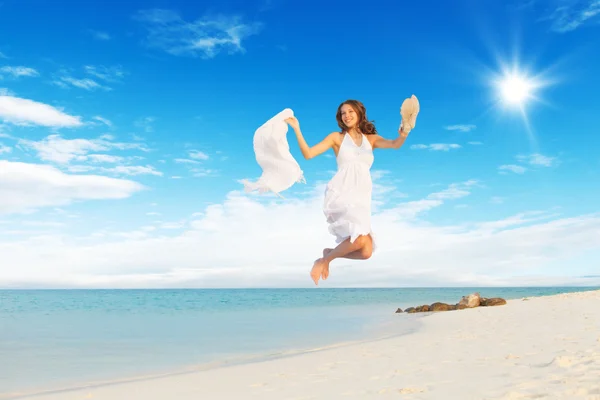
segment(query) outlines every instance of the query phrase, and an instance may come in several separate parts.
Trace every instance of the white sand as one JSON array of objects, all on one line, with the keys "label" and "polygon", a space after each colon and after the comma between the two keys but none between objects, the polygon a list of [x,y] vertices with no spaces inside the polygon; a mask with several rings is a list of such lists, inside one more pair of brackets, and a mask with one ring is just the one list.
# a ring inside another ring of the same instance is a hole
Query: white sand
[{"label": "white sand", "polygon": [[[600,290],[510,301],[507,305],[436,313],[423,319],[424,328],[413,334],[374,342],[356,344],[275,360],[147,380],[34,397],[41,400],[93,400],[257,399],[266,400],[403,398],[408,399],[562,399],[600,399]],[[397,318],[415,318],[415,314],[403,314]]]}]

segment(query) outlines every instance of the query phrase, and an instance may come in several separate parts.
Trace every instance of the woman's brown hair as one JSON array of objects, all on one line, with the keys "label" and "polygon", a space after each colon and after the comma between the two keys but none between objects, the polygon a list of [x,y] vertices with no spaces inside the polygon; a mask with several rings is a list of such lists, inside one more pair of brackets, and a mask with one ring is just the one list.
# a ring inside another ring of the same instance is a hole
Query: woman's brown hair
[{"label": "woman's brown hair", "polygon": [[360,132],[366,135],[377,134],[377,131],[373,121],[370,121],[367,119],[366,108],[363,103],[357,100],[347,100],[339,105],[336,115],[336,119],[340,128],[344,132],[349,129],[344,123],[341,116],[341,110],[344,104],[350,105],[358,115],[358,128]]}]

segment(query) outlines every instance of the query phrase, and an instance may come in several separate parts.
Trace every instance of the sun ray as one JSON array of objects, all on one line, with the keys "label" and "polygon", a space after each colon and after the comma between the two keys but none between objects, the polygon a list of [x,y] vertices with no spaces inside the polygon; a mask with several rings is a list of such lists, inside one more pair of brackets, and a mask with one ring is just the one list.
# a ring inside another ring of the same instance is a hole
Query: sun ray
[{"label": "sun ray", "polygon": [[532,127],[527,114],[526,109],[522,106],[521,105],[520,109],[523,121],[525,125],[526,131],[532,147],[533,152],[538,152],[539,150],[538,145],[535,134]]}]

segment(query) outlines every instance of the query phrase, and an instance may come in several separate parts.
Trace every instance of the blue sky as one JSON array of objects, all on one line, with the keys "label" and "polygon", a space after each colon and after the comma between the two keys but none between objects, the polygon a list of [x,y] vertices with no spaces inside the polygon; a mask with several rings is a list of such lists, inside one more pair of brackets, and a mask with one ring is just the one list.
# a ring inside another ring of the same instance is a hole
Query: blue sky
[{"label": "blue sky", "polygon": [[[321,210],[323,185],[336,169],[333,153],[307,161],[302,158],[292,132],[287,137],[308,181],[284,192],[285,199],[243,193],[239,179],[257,179],[261,172],[251,147],[254,130],[283,108],[292,107],[311,146],[336,129],[335,110],[345,98],[361,99],[381,134],[392,139],[397,133],[401,100],[415,93],[422,104],[417,126],[399,151],[378,151],[374,167],[374,228],[381,244],[374,258],[365,262],[336,260],[328,286],[600,284],[597,271],[600,259],[599,170],[597,130],[600,86],[600,2],[594,0],[413,2],[408,4],[269,0],[202,2],[129,2],[105,8],[98,2],[59,1],[51,6],[28,0],[0,2],[0,250],[3,256],[0,286],[311,286],[307,271],[323,247],[332,245]],[[495,84],[511,68],[539,85],[520,109],[502,102]]]}]

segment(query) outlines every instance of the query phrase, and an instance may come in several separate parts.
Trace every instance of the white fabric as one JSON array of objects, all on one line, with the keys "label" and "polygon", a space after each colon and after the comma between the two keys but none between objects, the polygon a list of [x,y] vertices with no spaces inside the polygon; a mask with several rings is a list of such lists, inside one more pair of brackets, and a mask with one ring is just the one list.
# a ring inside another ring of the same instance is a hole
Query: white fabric
[{"label": "white fabric", "polygon": [[291,187],[294,183],[301,182],[305,183],[303,172],[299,165],[290,152],[287,137],[288,125],[284,120],[294,115],[291,109],[287,108],[282,111],[270,119],[255,131],[253,142],[256,159],[263,171],[262,175],[256,182],[242,181],[247,192],[255,191],[256,189],[259,193],[272,192],[277,194]]},{"label": "white fabric", "polygon": [[371,226],[371,205],[372,183],[370,169],[374,160],[373,150],[366,136],[362,134],[362,143],[358,146],[349,134],[345,133],[336,159],[338,167],[337,172],[326,186],[323,210],[329,225],[329,232],[336,237],[336,242],[339,243],[348,238],[353,242],[358,236],[371,234],[373,241],[373,250],[375,246],[375,241]]}]

